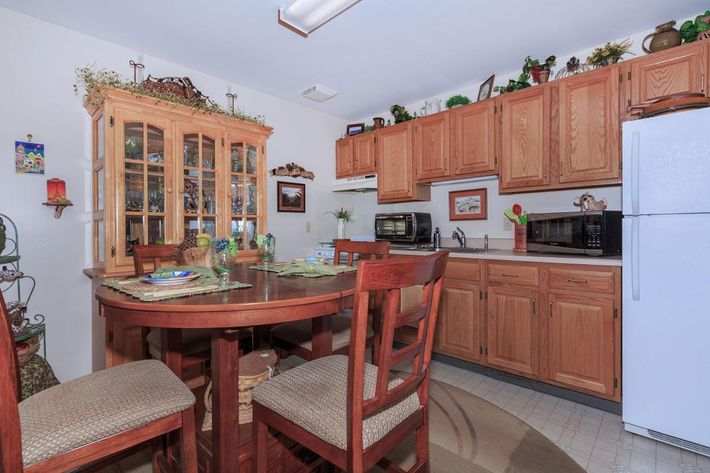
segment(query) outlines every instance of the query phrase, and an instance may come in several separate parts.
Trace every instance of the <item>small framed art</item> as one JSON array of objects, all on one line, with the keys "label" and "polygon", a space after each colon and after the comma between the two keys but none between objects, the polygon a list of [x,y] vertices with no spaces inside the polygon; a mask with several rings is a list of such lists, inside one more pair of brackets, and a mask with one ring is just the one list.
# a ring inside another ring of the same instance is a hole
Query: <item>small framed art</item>
[{"label": "small framed art", "polygon": [[348,124],[346,130],[346,132],[347,136],[351,136],[364,133],[365,129],[365,124],[363,123],[360,123],[356,124]]},{"label": "small framed art", "polygon": [[477,101],[481,101],[490,98],[494,84],[495,74],[494,74],[489,78],[480,86]]},{"label": "small framed art", "polygon": [[294,212],[305,213],[306,189],[305,184],[299,183],[294,183],[281,181],[277,181],[277,212]]},{"label": "small framed art", "polygon": [[487,191],[484,187],[480,189],[453,191],[449,192],[449,203],[450,221],[461,220],[482,220],[487,219]]}]

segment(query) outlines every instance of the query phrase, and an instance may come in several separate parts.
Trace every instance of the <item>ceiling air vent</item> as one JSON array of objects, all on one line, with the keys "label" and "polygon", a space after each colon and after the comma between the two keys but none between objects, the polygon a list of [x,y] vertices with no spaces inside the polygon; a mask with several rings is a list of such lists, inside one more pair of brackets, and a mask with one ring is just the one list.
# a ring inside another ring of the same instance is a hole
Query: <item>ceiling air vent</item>
[{"label": "ceiling air vent", "polygon": [[334,97],[338,92],[319,84],[317,84],[305,90],[301,93],[304,97],[318,102],[322,102]]}]

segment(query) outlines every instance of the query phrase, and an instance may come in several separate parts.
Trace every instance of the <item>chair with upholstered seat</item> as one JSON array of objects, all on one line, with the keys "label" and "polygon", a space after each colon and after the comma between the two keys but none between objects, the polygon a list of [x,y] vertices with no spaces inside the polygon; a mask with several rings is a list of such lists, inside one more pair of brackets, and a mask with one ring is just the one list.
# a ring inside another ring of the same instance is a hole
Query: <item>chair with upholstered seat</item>
[{"label": "chair with upholstered seat", "polygon": [[[193,388],[205,383],[204,366],[199,377],[195,378],[191,368],[199,369],[197,365],[203,365],[210,360],[211,340],[211,331],[207,329],[182,330],[182,343],[181,347],[183,371],[187,373],[183,377]],[[167,244],[157,245],[139,245],[133,245],[133,252],[135,275],[145,274],[146,270],[144,264],[144,260],[152,260],[154,270],[160,268],[163,262],[167,260],[176,261],[178,245]],[[162,349],[162,331],[157,328],[152,328],[145,337],[148,354],[155,359],[161,359]],[[242,335],[245,339],[239,343],[248,349],[251,345],[251,331],[244,330]]]},{"label": "chair with upholstered seat", "polygon": [[[312,327],[313,321],[309,320],[295,322],[278,325],[271,330],[271,344],[283,355],[294,354],[306,360],[313,360]],[[346,240],[335,240],[334,264],[341,264],[345,258],[345,264],[352,265],[356,254],[359,261],[373,259],[389,259],[390,242],[361,242]],[[341,354],[347,354],[350,340],[350,330],[352,319],[349,315],[342,313],[331,316],[332,343],[332,353]],[[371,321],[372,325],[368,324],[367,345],[369,347],[377,344],[377,329],[379,322],[374,301]]]},{"label": "chair with upholstered seat", "polygon": [[0,420],[0,471],[8,473],[40,473],[63,472],[89,465],[152,439],[157,439],[171,432],[180,431],[181,458],[184,472],[195,473],[197,469],[194,411],[195,396],[163,363],[156,360],[137,361],[94,373],[50,388],[19,402],[19,383],[17,357],[6,310],[5,302],[0,293]]},{"label": "chair with upholstered seat", "polygon": [[[323,458],[338,468],[348,472],[361,473],[377,465],[388,471],[401,473],[405,471],[383,458],[387,453],[412,433],[416,432],[416,461],[409,473],[429,472],[429,464],[427,416],[429,372],[436,321],[448,252],[428,256],[360,262],[354,298],[352,336],[348,356],[334,355],[310,361],[277,376],[253,390],[253,473],[267,473],[267,433],[269,428],[275,429]],[[381,343],[379,347],[379,366],[365,362],[368,307],[371,299],[377,295],[383,296]],[[402,288],[422,285],[420,302],[403,311],[400,307],[400,292]],[[403,325],[417,326],[417,340],[394,349],[395,331]],[[394,371],[411,367],[411,372]]]}]

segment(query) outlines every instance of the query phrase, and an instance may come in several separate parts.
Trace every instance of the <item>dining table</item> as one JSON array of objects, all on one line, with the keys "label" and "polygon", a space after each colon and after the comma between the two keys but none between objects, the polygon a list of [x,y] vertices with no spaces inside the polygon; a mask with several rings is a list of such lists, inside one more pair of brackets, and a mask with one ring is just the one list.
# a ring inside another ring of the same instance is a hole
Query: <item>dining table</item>
[{"label": "dining table", "polygon": [[[250,459],[250,446],[246,453],[239,450],[240,438],[238,399],[239,359],[239,331],[247,328],[265,326],[307,319],[312,319],[313,357],[328,356],[332,349],[331,315],[348,308],[352,307],[356,276],[355,271],[319,277],[281,276],[274,272],[252,269],[254,263],[237,263],[230,268],[230,280],[250,284],[250,287],[166,300],[146,302],[105,286],[99,286],[94,294],[99,304],[99,314],[108,319],[134,326],[161,328],[162,360],[179,377],[182,372],[181,337],[184,329],[211,329],[211,377],[213,385],[212,398],[212,450],[209,465],[212,472],[226,473],[239,472],[241,462]],[[168,462],[178,454],[168,452],[166,456]]]}]

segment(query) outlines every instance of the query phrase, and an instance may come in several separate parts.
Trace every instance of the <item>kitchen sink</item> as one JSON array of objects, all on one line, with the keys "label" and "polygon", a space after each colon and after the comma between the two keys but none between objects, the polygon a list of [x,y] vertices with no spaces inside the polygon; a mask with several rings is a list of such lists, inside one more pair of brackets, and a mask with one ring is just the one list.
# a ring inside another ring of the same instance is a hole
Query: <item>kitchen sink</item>
[{"label": "kitchen sink", "polygon": [[[447,250],[451,253],[456,253],[479,254],[484,254],[495,251],[490,249],[486,250],[482,248],[476,248],[446,247],[442,247],[441,250]],[[410,247],[408,248],[399,248],[403,249],[426,252],[433,252],[435,251],[433,247]]]}]

